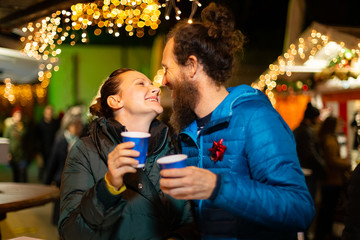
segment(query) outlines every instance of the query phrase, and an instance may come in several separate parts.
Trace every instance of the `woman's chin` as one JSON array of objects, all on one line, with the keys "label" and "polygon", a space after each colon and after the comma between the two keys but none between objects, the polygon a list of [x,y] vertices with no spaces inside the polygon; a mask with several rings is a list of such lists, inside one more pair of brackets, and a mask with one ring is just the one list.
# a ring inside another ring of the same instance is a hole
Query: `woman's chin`
[{"label": "woman's chin", "polygon": [[163,108],[161,106],[158,108],[154,109],[154,111],[156,114],[157,115],[161,115],[159,114],[163,113]]},{"label": "woman's chin", "polygon": [[163,108],[161,107],[155,107],[157,108],[152,108],[152,110],[146,113],[146,115],[154,119],[158,116],[163,112]]}]

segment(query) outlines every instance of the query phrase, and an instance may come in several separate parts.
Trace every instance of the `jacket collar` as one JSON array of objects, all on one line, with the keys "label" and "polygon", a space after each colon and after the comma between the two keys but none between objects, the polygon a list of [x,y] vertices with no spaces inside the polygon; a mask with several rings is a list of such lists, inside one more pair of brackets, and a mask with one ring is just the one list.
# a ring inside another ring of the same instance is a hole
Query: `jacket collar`
[{"label": "jacket collar", "polygon": [[[262,92],[247,85],[238,85],[240,86],[232,87],[227,89],[229,93],[226,97],[216,108],[212,113],[210,122],[202,129],[202,133],[206,133],[223,126],[227,126],[231,118],[232,114],[233,108],[239,104],[245,101],[249,101],[253,99],[257,99],[263,101],[269,101],[266,95],[262,93]],[[182,131],[182,134],[188,134],[191,138],[196,139],[197,137],[197,125],[195,120],[187,127]]]},{"label": "jacket collar", "polygon": [[[90,127],[89,133],[92,140],[95,146],[103,161],[107,163],[107,155],[114,149],[116,145],[120,144],[123,140],[122,139],[121,132],[125,132],[125,126],[121,125],[119,122],[112,118],[106,119],[102,117],[92,120]],[[150,132],[151,136],[149,140],[149,144],[148,153],[150,155],[156,153],[161,150],[163,146],[167,140],[168,128],[165,124],[156,119],[151,123]]]}]

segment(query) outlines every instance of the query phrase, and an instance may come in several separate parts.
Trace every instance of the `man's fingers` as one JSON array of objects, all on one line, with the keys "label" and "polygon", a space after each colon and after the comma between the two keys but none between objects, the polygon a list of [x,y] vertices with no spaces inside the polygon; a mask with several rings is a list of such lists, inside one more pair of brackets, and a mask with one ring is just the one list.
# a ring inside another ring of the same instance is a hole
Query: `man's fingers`
[{"label": "man's fingers", "polygon": [[175,178],[161,178],[160,180],[160,184],[161,188],[165,188],[168,189],[182,187],[184,186],[183,182],[181,178],[173,179]]},{"label": "man's fingers", "polygon": [[183,168],[177,169],[178,168],[169,169],[165,169],[160,171],[160,175],[165,178],[179,178],[184,177],[189,174],[190,174],[190,168],[192,167],[185,167],[187,168]]},{"label": "man's fingers", "polygon": [[188,199],[187,197],[188,195],[184,189],[180,188],[175,188],[177,189],[172,188],[168,189],[169,188],[165,188],[161,190],[163,191],[163,193],[167,194],[177,199]]},{"label": "man's fingers", "polygon": [[189,167],[181,169],[174,169],[164,170],[161,172],[160,187],[163,192],[170,195],[175,198],[180,199],[207,199],[211,194],[216,184],[216,175],[213,173],[207,170],[194,167]]},{"label": "man's fingers", "polygon": [[168,188],[164,187],[161,188],[163,192],[164,193],[169,195],[177,199],[187,199],[185,200],[194,199],[202,199],[201,195],[198,195],[201,193],[196,192],[195,188],[191,187],[192,186],[188,186],[186,187]]}]

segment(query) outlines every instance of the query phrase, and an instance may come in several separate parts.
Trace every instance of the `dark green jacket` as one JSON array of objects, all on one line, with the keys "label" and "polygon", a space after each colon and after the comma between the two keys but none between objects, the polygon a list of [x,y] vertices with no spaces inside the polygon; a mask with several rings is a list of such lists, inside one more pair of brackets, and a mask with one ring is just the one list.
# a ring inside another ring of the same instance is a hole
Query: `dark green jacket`
[{"label": "dark green jacket", "polygon": [[127,188],[122,194],[116,196],[111,194],[107,189],[104,177],[107,170],[107,156],[122,139],[120,133],[126,129],[116,121],[100,118],[92,122],[89,136],[81,139],[71,148],[63,173],[61,189],[61,210],[59,224],[59,230],[62,240],[99,239],[137,239],[141,240],[148,239],[166,239],[171,236],[183,236],[183,238],[193,239],[191,228],[192,217],[189,202],[174,199],[161,193],[159,186],[159,167],[155,159],[170,153],[170,141],[167,136],[168,128],[162,123],[156,120],[152,124],[150,130],[151,136],[145,169],[140,169],[134,174],[126,174],[123,179]]}]

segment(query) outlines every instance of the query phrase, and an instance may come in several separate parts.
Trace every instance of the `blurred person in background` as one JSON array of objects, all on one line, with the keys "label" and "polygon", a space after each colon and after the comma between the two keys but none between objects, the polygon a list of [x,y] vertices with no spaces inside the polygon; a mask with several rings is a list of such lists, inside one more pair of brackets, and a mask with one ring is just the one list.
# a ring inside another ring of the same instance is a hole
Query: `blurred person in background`
[{"label": "blurred person in background", "polygon": [[3,136],[4,132],[5,124],[6,114],[2,112],[1,114],[0,112],[0,136]]},{"label": "blurred person in background", "polygon": [[357,110],[354,115],[353,121],[351,123],[351,128],[354,132],[354,136],[353,145],[351,152],[351,157],[353,169],[359,162],[360,164],[360,149],[359,145],[360,139],[360,110]]},{"label": "blurred person in background", "polygon": [[49,160],[51,151],[55,138],[57,132],[59,128],[59,123],[53,116],[53,109],[51,105],[46,105],[43,111],[43,117],[37,125],[36,131],[38,139],[38,147],[41,154],[41,160],[39,164],[39,172],[38,179],[42,182],[44,178],[46,170]]},{"label": "blurred person in background", "polygon": [[[304,173],[305,177],[306,184],[312,197],[314,202],[316,202],[316,198],[319,187],[320,181],[325,178],[326,174],[326,167],[325,162],[323,158],[322,151],[318,136],[318,129],[321,122],[320,118],[320,111],[309,102],[304,113],[303,119],[298,127],[293,131],[296,143],[297,154],[300,162],[301,167]],[[305,239],[309,239],[309,231],[304,231]]]},{"label": "blurred person in background", "polygon": [[[48,161],[44,184],[52,184],[60,187],[62,173],[65,165],[66,158],[70,149],[73,145],[79,138],[83,130],[83,126],[82,111],[81,107],[76,106],[71,108],[67,111],[62,119],[62,125],[61,133],[57,137],[52,148]],[[54,225],[57,225],[59,217],[60,205],[60,200],[56,200],[54,205],[53,216],[52,220]]]},{"label": "blurred person in background", "polygon": [[359,150],[359,146],[360,126],[360,110],[357,110],[354,115],[353,121],[351,122],[351,126],[354,130],[354,134],[353,149],[355,150]]},{"label": "blurred person in background", "polygon": [[[196,239],[196,232],[192,226],[193,220],[189,201],[174,199],[162,193],[159,187],[160,170],[156,160],[161,157],[172,153],[171,141],[168,135],[168,127],[155,118],[164,111],[159,101],[160,88],[154,86],[150,80],[143,74],[137,71],[123,68],[115,71],[106,79],[100,88],[98,96],[90,107],[90,112],[93,117],[89,130],[89,135],[77,141],[71,149],[64,168],[61,186],[61,202],[60,219],[58,224],[60,236],[62,240],[97,239]],[[149,132],[151,134],[145,168],[137,168],[138,161],[134,159],[140,153],[131,149],[135,146],[133,142],[124,142],[120,134],[125,131]]]},{"label": "blurred person in background", "polygon": [[347,192],[348,196],[347,200],[345,220],[345,227],[342,234],[342,240],[360,240],[360,165],[359,163],[353,172],[352,172],[350,180],[348,185]]},{"label": "blurred person in background", "polygon": [[340,156],[340,147],[338,142],[337,135],[341,128],[341,122],[337,117],[329,116],[323,122],[319,130],[319,137],[323,153],[323,156],[326,163],[326,176],[321,185],[321,201],[318,218],[316,226],[315,237],[316,240],[329,240],[336,239],[333,233],[333,228],[332,228],[337,207],[339,202],[340,196],[345,187],[349,176],[350,164],[349,160]]},{"label": "blurred person in background", "polygon": [[293,131],[296,142],[297,153],[300,163],[305,175],[306,184],[313,199],[315,201],[316,194],[319,186],[319,181],[325,178],[326,174],[326,166],[325,162],[323,158],[322,149],[318,136],[318,126],[321,122],[320,118],[320,111],[309,102],[305,111],[303,119],[299,126]]},{"label": "blurred person in background", "polygon": [[27,182],[27,173],[28,161],[25,150],[24,141],[24,137],[26,133],[26,128],[24,123],[22,120],[22,111],[21,107],[15,107],[10,118],[5,119],[4,137],[9,139],[10,167],[11,165],[13,176],[13,182]]}]

